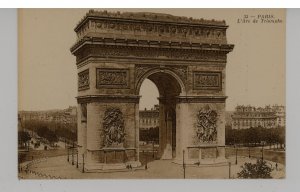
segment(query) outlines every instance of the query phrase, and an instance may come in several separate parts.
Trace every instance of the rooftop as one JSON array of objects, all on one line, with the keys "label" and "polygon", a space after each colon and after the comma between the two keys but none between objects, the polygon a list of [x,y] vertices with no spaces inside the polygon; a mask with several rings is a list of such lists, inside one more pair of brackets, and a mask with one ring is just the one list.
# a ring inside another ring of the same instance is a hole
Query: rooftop
[{"label": "rooftop", "polygon": [[225,20],[220,21],[212,19],[213,20],[209,20],[201,18],[199,19],[191,17],[180,16],[176,16],[169,14],[162,13],[144,12],[119,12],[121,11],[114,12],[110,12],[106,10],[102,11],[98,11],[91,9],[86,14],[83,18],[78,24],[75,29],[76,32],[80,26],[86,18],[91,17],[113,18],[114,19],[136,20],[144,21],[163,22],[173,23],[190,24],[201,24],[206,25],[225,26],[226,28],[226,24]]}]

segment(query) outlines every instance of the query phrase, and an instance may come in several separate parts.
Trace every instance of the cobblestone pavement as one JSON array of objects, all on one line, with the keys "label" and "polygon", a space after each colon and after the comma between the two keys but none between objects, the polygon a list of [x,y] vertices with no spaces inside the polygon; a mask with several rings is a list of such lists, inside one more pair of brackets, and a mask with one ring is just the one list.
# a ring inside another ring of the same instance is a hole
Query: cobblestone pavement
[{"label": "cobblestone pavement", "polygon": [[[81,163],[77,169],[76,166],[76,161],[73,166],[70,162],[67,162],[67,156],[60,156],[58,157],[51,157],[31,163],[31,164],[28,168],[27,174],[24,170],[18,175],[22,179],[108,179],[112,178],[125,179],[183,179],[183,170],[182,165],[175,164],[170,160],[156,160],[148,163],[148,170],[143,169],[129,170],[114,172],[92,173],[82,173]],[[229,179],[229,166],[224,164],[219,165],[209,166],[202,166],[192,165],[186,167],[186,179]],[[235,166],[235,157],[233,156],[228,159],[231,163],[231,178],[236,178],[238,174],[235,174],[241,170],[241,166],[246,162],[256,162],[256,159],[250,159],[246,157],[238,157],[238,164]],[[278,164],[278,170],[273,170],[271,174],[273,178],[285,178],[285,168],[283,164]],[[266,161],[274,168],[276,167],[274,162]],[[24,163],[23,167],[27,167]]]}]

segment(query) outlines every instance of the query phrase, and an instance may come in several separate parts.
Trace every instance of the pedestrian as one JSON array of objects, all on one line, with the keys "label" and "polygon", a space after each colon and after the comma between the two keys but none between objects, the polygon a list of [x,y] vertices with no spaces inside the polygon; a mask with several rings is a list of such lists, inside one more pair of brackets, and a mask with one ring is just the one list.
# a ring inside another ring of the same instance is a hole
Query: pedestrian
[{"label": "pedestrian", "polygon": [[276,166],[276,172],[278,169],[278,165],[276,161],[275,168]]}]

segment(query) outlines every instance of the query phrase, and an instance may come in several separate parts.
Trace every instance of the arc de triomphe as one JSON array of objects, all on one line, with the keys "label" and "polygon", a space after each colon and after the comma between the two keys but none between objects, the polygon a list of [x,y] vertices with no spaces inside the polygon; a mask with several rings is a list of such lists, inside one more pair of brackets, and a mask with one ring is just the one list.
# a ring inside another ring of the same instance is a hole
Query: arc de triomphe
[{"label": "arc de triomphe", "polygon": [[74,29],[78,37],[76,43],[72,46],[71,51],[76,57],[76,63],[78,71],[78,136],[79,154],[85,154],[85,167],[87,171],[106,169],[123,169],[129,164],[133,167],[139,166],[139,93],[142,82],[147,78],[157,86],[159,93],[160,130],[159,135],[159,158],[164,159],[171,159],[182,164],[183,150],[186,163],[196,163],[205,164],[221,162],[225,161],[225,71],[228,53],[232,51],[234,46],[227,43],[226,34],[227,24],[223,21],[197,19],[154,13],[126,13],[90,10]]}]

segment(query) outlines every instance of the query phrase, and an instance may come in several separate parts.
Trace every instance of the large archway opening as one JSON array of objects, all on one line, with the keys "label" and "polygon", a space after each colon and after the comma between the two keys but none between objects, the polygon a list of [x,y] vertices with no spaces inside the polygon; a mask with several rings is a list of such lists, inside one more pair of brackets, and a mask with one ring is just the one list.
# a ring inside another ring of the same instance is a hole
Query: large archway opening
[{"label": "large archway opening", "polygon": [[150,161],[157,159],[157,155],[159,147],[159,124],[160,126],[159,117],[159,104],[158,100],[159,94],[158,89],[154,83],[150,80],[146,78],[142,83],[140,89],[139,96],[140,94],[139,109],[139,148],[140,154],[139,159],[142,164],[145,165]]},{"label": "large archway opening", "polygon": [[[157,158],[164,159],[172,159],[176,157],[176,140],[178,139],[176,136],[176,116],[179,116],[176,113],[176,98],[183,93],[183,89],[184,89],[178,80],[177,76],[169,72],[153,71],[155,72],[150,72],[141,78],[140,82],[139,93],[141,97],[140,104],[140,114],[139,118],[140,126],[140,131],[144,131],[145,123],[153,122],[157,122],[156,125],[158,125],[158,149]],[[148,110],[150,115],[152,109],[152,118],[147,118],[147,111],[144,107],[150,105],[153,104],[153,107]],[[157,116],[153,116],[154,110],[156,110]],[[156,95],[154,86],[156,86],[157,90]],[[157,101],[152,97],[156,96]]]}]

